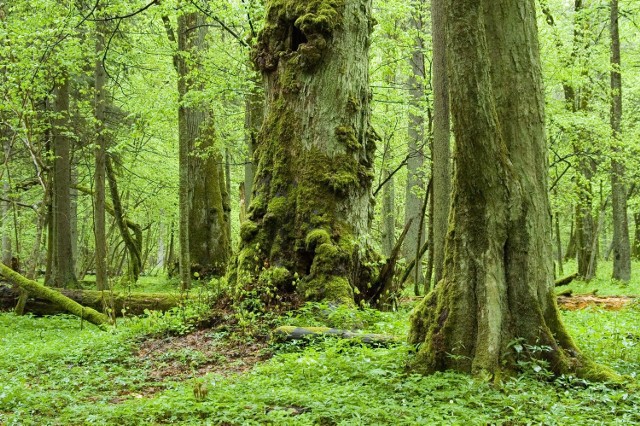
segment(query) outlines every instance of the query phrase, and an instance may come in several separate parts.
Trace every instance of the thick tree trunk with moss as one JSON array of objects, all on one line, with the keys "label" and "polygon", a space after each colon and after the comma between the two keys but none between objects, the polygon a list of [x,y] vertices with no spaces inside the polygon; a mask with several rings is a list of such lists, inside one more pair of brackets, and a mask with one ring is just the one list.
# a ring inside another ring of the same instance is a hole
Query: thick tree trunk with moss
[{"label": "thick tree trunk with moss", "polygon": [[52,261],[50,275],[50,279],[46,284],[55,287],[77,287],[72,249],[71,232],[71,199],[70,195],[71,177],[71,140],[68,135],[69,127],[69,105],[70,87],[69,78],[65,73],[55,87],[54,91],[55,99],[54,108],[55,116],[52,121],[53,173],[52,187],[53,201],[51,221],[51,236],[49,249],[52,255]]},{"label": "thick tree trunk with moss", "polygon": [[611,0],[610,10],[611,46],[611,115],[610,119],[611,123],[613,140],[611,166],[611,186],[613,221],[613,269],[612,278],[626,282],[630,280],[631,274],[631,263],[629,234],[627,214],[627,197],[625,181],[625,167],[620,155],[620,143],[622,112],[622,88],[620,43],[618,19],[618,0]]},{"label": "thick tree trunk with moss", "polygon": [[447,241],[443,279],[412,313],[409,341],[414,344],[422,343],[413,365],[417,370],[428,371],[449,369],[498,377],[501,370],[517,369],[518,352],[513,348],[514,343],[550,347],[549,351],[525,354],[533,358],[542,358],[548,361],[550,370],[556,373],[573,373],[592,378],[602,378],[605,374],[581,354],[561,323],[554,293],[550,213],[547,189],[547,156],[544,131],[543,97],[534,1],[514,2],[510,0],[447,0],[447,49],[451,98],[467,100],[452,103],[453,128],[456,140],[453,198]]},{"label": "thick tree trunk with moss", "polygon": [[267,0],[266,5],[266,23],[253,54],[254,60],[264,77],[267,97],[264,123],[256,144],[254,158],[258,161],[254,183],[254,197],[249,208],[248,219],[241,227],[241,242],[235,265],[229,277],[239,294],[267,305],[289,298],[353,303],[355,289],[364,290],[373,279],[373,267],[369,263],[371,252],[364,240],[370,221],[370,203],[375,135],[369,125],[368,51],[373,23],[370,17],[371,0],[317,0],[306,2],[290,0]]},{"label": "thick tree trunk with moss", "polygon": [[207,110],[207,106],[196,96],[201,87],[198,79],[200,55],[205,46],[206,23],[201,13],[189,12],[178,17],[178,52],[174,58],[178,74],[178,89],[180,101],[179,113],[180,177],[180,230],[181,252],[180,259],[182,288],[188,288],[192,276],[196,273],[201,277],[220,276],[224,274],[230,252],[230,239],[228,223],[228,215],[225,207],[228,195],[225,183],[223,161],[221,153],[215,145],[215,129],[212,116]]}]

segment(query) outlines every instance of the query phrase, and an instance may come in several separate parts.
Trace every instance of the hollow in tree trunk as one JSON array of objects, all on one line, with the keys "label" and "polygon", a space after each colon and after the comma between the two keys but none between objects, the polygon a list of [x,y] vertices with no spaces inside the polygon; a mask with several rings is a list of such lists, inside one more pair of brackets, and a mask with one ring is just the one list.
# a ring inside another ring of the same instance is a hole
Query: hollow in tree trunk
[{"label": "hollow in tree trunk", "polygon": [[287,299],[326,300],[339,303],[354,304],[354,293],[362,292],[372,280],[373,268],[367,258],[371,253],[364,238],[370,223],[370,203],[375,137],[369,123],[368,51],[373,23],[370,17],[371,0],[323,0],[308,2],[284,0],[268,0],[266,4],[266,23],[253,54],[254,60],[264,77],[267,98],[264,122],[255,146],[256,174],[248,218],[241,226],[241,241],[235,264],[228,277],[240,295],[257,302],[257,307]]},{"label": "hollow in tree trunk", "polygon": [[542,87],[534,1],[514,2],[510,0],[446,0],[450,98],[466,100],[451,104],[456,147],[452,207],[447,238],[443,278],[433,291],[416,307],[411,317],[410,343],[421,343],[413,367],[424,372],[448,369],[498,377],[501,371],[517,369],[518,354],[513,348],[514,343],[550,347],[548,351],[532,351],[525,356],[545,359],[553,373],[573,373],[591,378],[608,378],[607,373],[582,355],[566,331],[560,319],[554,292],[551,225],[547,183],[547,156],[544,131],[543,91]]}]

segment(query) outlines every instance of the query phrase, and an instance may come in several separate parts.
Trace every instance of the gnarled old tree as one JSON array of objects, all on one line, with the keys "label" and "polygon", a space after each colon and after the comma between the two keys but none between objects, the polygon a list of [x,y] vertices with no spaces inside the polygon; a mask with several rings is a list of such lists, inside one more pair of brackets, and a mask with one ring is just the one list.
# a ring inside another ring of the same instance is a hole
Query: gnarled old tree
[{"label": "gnarled old tree", "polygon": [[262,303],[274,303],[280,296],[297,294],[298,298],[353,303],[356,289],[364,290],[372,280],[373,269],[366,260],[371,252],[363,240],[370,221],[370,203],[375,135],[369,125],[368,50],[373,22],[370,16],[371,0],[267,0],[266,5],[266,23],[252,56],[265,81],[266,105],[264,122],[255,146],[256,174],[254,182],[254,198],[249,206],[248,219],[241,225],[241,242],[235,265],[228,276],[237,290],[261,295]]},{"label": "gnarled old tree", "polygon": [[603,378],[609,374],[583,356],[567,333],[559,317],[554,291],[549,203],[547,189],[547,155],[545,143],[543,100],[534,0],[515,2],[508,0],[448,0],[446,4],[448,69],[453,123],[456,145],[452,208],[447,239],[443,279],[412,313],[409,341],[421,345],[414,363],[416,368],[425,371],[451,369],[479,374],[498,375],[501,369],[517,369],[517,353],[513,349],[514,342],[551,348],[526,355],[548,360],[550,370],[556,373],[570,372],[592,378]]}]

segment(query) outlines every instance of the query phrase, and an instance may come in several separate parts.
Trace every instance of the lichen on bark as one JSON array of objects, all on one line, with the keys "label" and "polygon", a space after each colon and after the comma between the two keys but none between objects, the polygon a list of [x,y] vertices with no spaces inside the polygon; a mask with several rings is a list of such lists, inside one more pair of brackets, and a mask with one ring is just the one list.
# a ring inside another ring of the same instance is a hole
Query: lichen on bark
[{"label": "lichen on bark", "polygon": [[368,286],[375,272],[368,259],[374,257],[365,237],[369,225],[373,159],[376,137],[369,124],[368,50],[371,25],[369,0],[315,0],[304,2],[288,0],[271,0],[266,3],[266,22],[252,55],[255,65],[262,73],[265,82],[266,108],[263,126],[256,142],[254,158],[257,162],[253,198],[248,210],[248,219],[241,227],[241,244],[229,277],[240,297],[249,293],[270,304],[284,300],[327,300],[333,302],[354,304],[360,289]]}]

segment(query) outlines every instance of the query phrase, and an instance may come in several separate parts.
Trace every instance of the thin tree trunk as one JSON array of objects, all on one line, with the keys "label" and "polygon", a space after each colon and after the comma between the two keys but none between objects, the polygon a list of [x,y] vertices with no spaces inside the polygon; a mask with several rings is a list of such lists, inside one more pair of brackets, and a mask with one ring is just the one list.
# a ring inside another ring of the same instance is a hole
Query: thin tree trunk
[{"label": "thin tree trunk", "polygon": [[620,43],[618,19],[618,0],[611,0],[610,7],[611,59],[611,111],[612,145],[611,172],[611,185],[613,220],[613,269],[612,278],[624,282],[629,282],[631,275],[631,254],[627,214],[627,200],[625,180],[625,164],[620,156],[622,109],[622,88]]},{"label": "thin tree trunk", "polygon": [[125,218],[119,193],[115,171],[114,171],[111,158],[107,155],[105,158],[105,165],[106,177],[109,184],[114,213],[114,217],[122,238],[124,242],[129,259],[126,278],[129,282],[134,283],[138,280],[141,270],[142,265],[141,260],[142,238],[142,231],[139,227],[134,230],[133,238],[129,232],[128,222]]},{"label": "thin tree trunk", "polygon": [[431,5],[433,52],[433,83],[434,113],[432,163],[433,189],[433,248],[434,282],[439,282],[442,277],[444,262],[444,250],[448,221],[450,197],[450,130],[449,101],[446,56],[446,21],[445,0],[432,0]]},{"label": "thin tree trunk", "polygon": [[8,170],[11,154],[11,149],[9,137],[4,125],[0,123],[0,136],[2,136],[2,142],[4,158],[3,158],[6,171],[2,185],[2,200],[0,200],[0,223],[2,226],[1,249],[1,260],[3,264],[9,267],[11,266],[12,252],[12,246],[11,242],[12,238],[11,232],[12,226],[10,225],[11,221],[11,203],[9,200],[11,196],[11,188],[8,177]]},{"label": "thin tree trunk", "polygon": [[108,286],[107,263],[106,216],[106,159],[107,139],[105,123],[106,115],[106,75],[102,58],[105,45],[105,23],[97,20],[96,25],[95,67],[94,71],[95,87],[94,110],[96,121],[95,163],[94,182],[95,187],[94,196],[94,226],[95,244],[96,288],[100,290],[106,290]]},{"label": "thin tree trunk", "polygon": [[640,212],[636,212],[634,215],[635,230],[633,248],[633,255],[634,259],[639,260],[640,260]]},{"label": "thin tree trunk", "polygon": [[556,256],[558,268],[558,276],[564,276],[563,262],[562,245],[560,231],[560,226],[559,213],[556,212],[555,217],[555,226],[556,248]]},{"label": "thin tree trunk", "polygon": [[[424,99],[424,81],[426,77],[424,55],[424,41],[421,34],[423,30],[423,1],[415,0],[413,4],[412,16],[410,20],[410,24],[416,36],[410,61],[411,69],[408,80],[409,97],[408,146],[407,174],[405,200],[405,224],[412,222],[403,247],[403,253],[406,259],[413,259],[424,242],[424,227],[424,221],[420,219],[422,207],[422,195],[426,190],[425,184],[426,180],[422,169],[424,164],[425,126],[423,109]],[[422,263],[417,261],[414,271],[413,279],[422,280]],[[420,282],[413,285],[419,286]]]},{"label": "thin tree trunk", "polygon": [[385,169],[384,177],[386,182],[383,187],[382,216],[382,249],[383,253],[386,257],[390,256],[394,246],[395,240],[395,195],[394,180],[393,176],[389,177],[389,171]]}]

